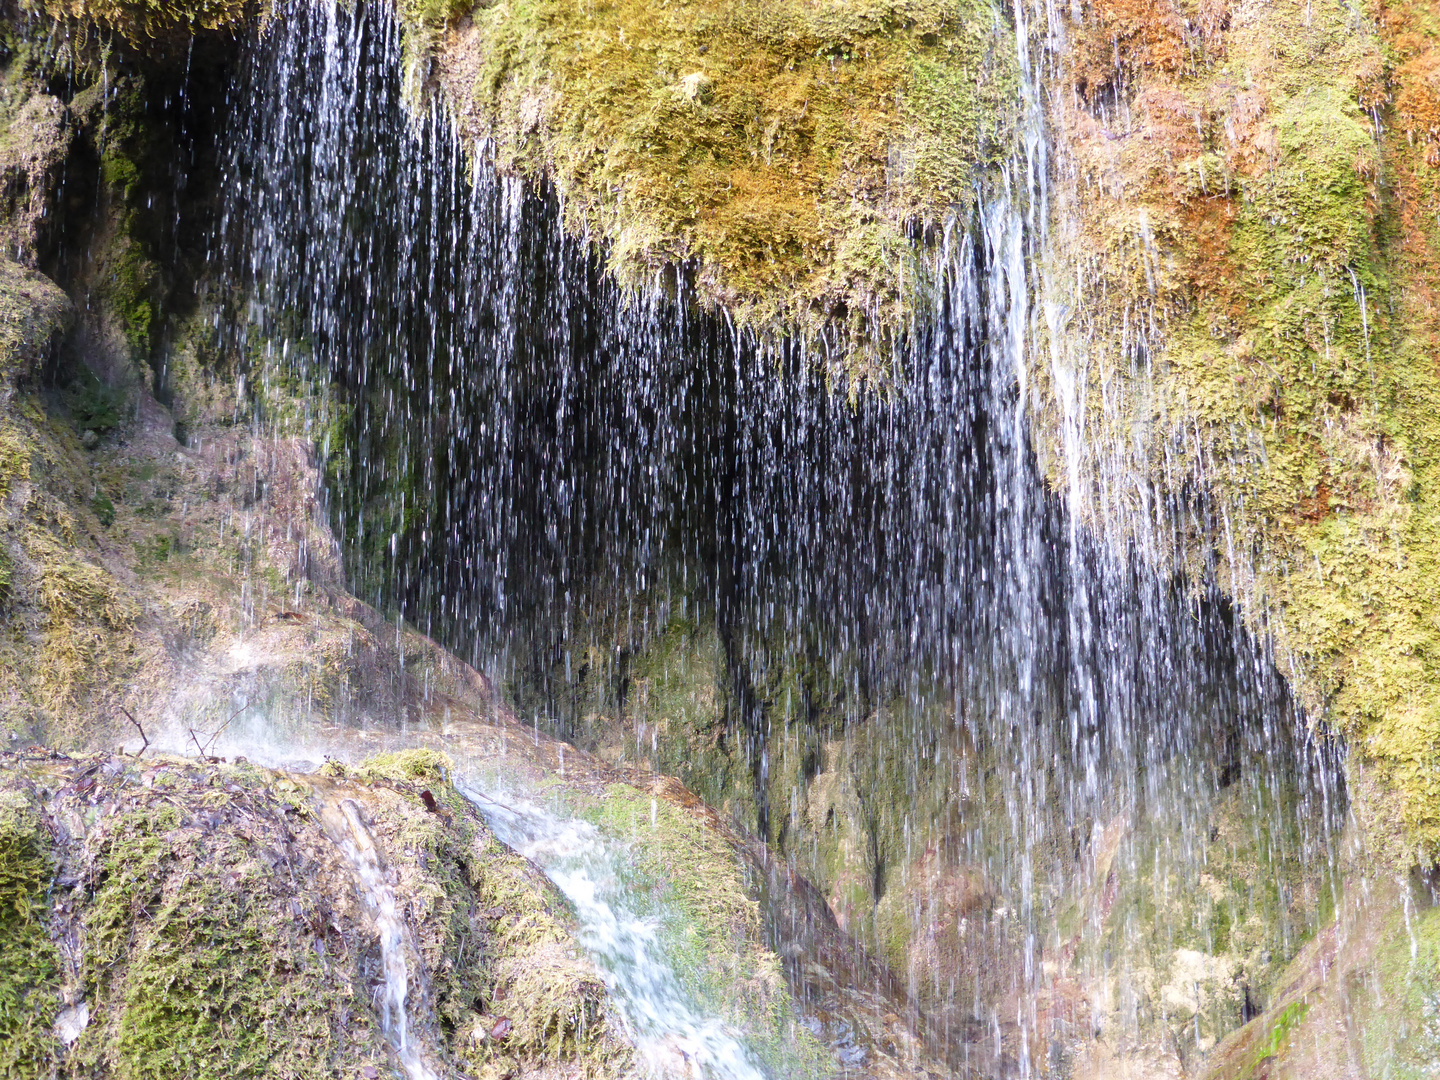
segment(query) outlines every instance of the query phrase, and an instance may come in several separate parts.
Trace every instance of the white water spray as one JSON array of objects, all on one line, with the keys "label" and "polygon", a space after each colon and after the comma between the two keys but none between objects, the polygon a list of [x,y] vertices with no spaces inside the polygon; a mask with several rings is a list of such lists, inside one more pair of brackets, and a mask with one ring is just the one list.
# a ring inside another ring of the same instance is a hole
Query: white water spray
[{"label": "white water spray", "polygon": [[480,811],[503,842],[538,864],[574,907],[579,924],[579,940],[596,963],[621,1016],[629,1028],[643,1066],[654,1078],[694,1078],[698,1080],[767,1080],[737,1031],[703,1009],[687,991],[666,950],[655,921],[641,917],[627,907],[620,881],[622,852],[588,823],[562,818],[527,800],[508,794],[493,798],[462,782],[456,786]]}]

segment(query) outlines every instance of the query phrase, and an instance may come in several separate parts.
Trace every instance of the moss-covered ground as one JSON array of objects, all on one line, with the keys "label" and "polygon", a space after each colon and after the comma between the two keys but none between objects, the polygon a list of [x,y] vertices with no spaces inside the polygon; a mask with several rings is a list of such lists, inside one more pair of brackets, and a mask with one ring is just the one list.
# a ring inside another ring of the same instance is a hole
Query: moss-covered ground
[{"label": "moss-covered ground", "polygon": [[[533,1075],[548,1068],[596,1080],[626,1073],[630,1052],[610,1022],[604,985],[577,948],[565,903],[534,868],[502,847],[448,780],[448,761],[434,752],[415,750],[308,777],[193,759],[5,755],[0,761],[0,877],[6,935],[0,1014],[6,1076],[229,1077],[327,1077],[388,1074],[393,1064],[371,993],[383,976],[378,940],[344,849],[327,830],[327,808],[344,799],[356,804],[382,855],[408,927],[410,1033],[433,1059],[482,1075]],[[79,1023],[55,1025],[62,1009]]]},{"label": "moss-covered ground", "polygon": [[59,1010],[60,953],[49,936],[45,911],[54,871],[51,840],[32,792],[13,788],[0,791],[0,1074],[19,1079],[47,1075],[53,1060],[53,1026]]}]

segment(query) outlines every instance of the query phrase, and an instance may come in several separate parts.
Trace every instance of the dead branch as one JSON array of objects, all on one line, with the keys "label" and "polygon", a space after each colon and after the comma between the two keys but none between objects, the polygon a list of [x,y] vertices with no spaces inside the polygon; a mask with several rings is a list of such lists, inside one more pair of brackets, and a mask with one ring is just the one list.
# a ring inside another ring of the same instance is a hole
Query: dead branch
[{"label": "dead branch", "polygon": [[139,758],[148,747],[148,737],[140,724],[130,711],[122,705],[119,708],[129,721],[137,730],[141,736],[142,740],[142,746],[135,756]]}]

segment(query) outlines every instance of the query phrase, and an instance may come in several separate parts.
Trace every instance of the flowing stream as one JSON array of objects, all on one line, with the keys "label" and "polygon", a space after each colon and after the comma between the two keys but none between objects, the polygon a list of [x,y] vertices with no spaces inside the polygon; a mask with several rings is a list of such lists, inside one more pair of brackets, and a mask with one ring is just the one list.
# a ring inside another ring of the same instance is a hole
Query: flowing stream
[{"label": "flowing stream", "polygon": [[579,927],[577,936],[599,968],[633,1039],[642,1061],[655,1077],[693,1077],[709,1080],[766,1080],[744,1044],[741,1036],[715,1017],[706,1015],[686,990],[666,953],[654,920],[643,918],[628,910],[621,865],[613,845],[588,823],[558,816],[520,795],[504,792],[486,793],[461,781],[458,786],[488,820],[498,837],[513,849],[538,864],[573,906]]}]

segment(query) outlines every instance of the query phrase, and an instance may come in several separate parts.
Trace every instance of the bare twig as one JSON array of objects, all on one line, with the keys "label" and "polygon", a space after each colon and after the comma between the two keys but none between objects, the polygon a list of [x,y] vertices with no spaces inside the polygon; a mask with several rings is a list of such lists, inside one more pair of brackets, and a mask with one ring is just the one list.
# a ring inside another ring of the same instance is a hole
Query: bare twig
[{"label": "bare twig", "polygon": [[213,746],[215,742],[224,731],[238,716],[249,708],[248,702],[231,715],[210,737],[205,746],[201,748],[202,756],[209,756],[208,749]]},{"label": "bare twig", "polygon": [[148,737],[140,724],[129,710],[122,705],[119,708],[129,721],[137,730],[141,736],[142,740],[142,746],[135,756],[139,758],[148,747]]},{"label": "bare twig", "polygon": [[523,815],[515,809],[478,791],[470,792],[460,788],[462,794],[469,798],[478,798],[483,800],[508,811],[518,817]]},{"label": "bare twig", "polygon": [[193,728],[187,727],[186,729],[197,748],[199,756],[203,758],[210,758],[210,749],[229,725],[242,713],[250,707],[248,702],[231,715],[213,732],[209,734],[205,742],[203,744]]}]

